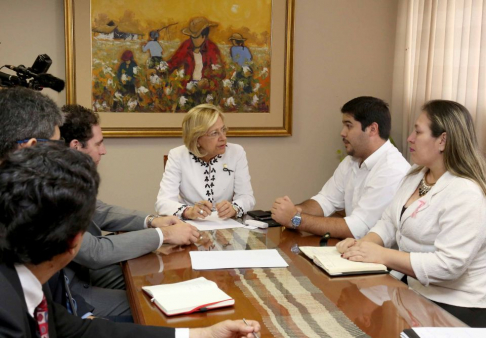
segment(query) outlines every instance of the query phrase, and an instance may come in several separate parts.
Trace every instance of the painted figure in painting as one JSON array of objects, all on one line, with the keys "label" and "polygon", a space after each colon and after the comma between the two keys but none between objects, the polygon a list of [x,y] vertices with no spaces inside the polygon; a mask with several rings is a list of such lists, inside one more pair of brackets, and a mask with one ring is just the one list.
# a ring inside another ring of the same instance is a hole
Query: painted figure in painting
[{"label": "painted figure in painting", "polygon": [[236,71],[234,77],[238,85],[239,89],[243,90],[243,92],[248,94],[252,92],[252,76],[253,70],[251,66],[252,59],[252,55],[248,47],[243,44],[246,40],[242,35],[238,33],[233,33],[229,39],[233,45],[230,50],[230,54],[232,59],[235,64]]},{"label": "painted figure in painting", "polygon": [[238,33],[234,33],[229,39],[233,45],[230,50],[230,54],[233,62],[237,63],[242,67],[246,65],[249,65],[252,60],[252,55],[248,47],[245,46],[244,43],[246,40],[242,35]]},{"label": "painted figure in painting", "polygon": [[201,100],[207,99],[202,91],[213,90],[219,87],[219,82],[225,78],[225,66],[219,49],[216,44],[209,39],[210,28],[218,25],[203,17],[198,17],[191,20],[188,27],[183,29],[182,33],[191,37],[182,43],[172,57],[168,61],[169,73],[183,67],[185,79],[182,83],[186,86],[184,92],[192,96],[194,103],[201,103]]},{"label": "painted figure in painting", "polygon": [[159,36],[159,32],[155,30],[154,31],[150,31],[149,35],[151,40],[145,44],[142,48],[142,51],[145,52],[149,51],[151,56],[151,57],[148,62],[148,67],[150,68],[154,68],[162,62],[162,56],[163,50],[161,46],[158,41]]},{"label": "painted figure in painting", "polygon": [[135,94],[135,78],[134,76],[136,72],[137,63],[134,61],[133,52],[129,50],[127,50],[122,54],[121,59],[122,61],[118,69],[117,76],[125,91],[130,94]]}]

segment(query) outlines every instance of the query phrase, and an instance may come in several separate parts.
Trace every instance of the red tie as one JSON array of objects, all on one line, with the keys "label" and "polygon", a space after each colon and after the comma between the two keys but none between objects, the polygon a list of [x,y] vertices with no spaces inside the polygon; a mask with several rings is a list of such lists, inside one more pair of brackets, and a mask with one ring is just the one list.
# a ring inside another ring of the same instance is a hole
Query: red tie
[{"label": "red tie", "polygon": [[34,314],[35,318],[37,321],[38,325],[39,333],[38,337],[43,338],[47,338],[49,337],[48,328],[48,309],[47,302],[45,296],[43,296],[43,298],[41,302],[37,307],[35,310]]}]

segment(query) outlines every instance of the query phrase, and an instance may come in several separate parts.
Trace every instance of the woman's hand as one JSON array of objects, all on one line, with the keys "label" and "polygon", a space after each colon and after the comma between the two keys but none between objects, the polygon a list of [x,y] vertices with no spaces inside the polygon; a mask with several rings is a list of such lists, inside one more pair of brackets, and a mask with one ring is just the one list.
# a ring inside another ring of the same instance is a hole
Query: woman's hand
[{"label": "woman's hand", "polygon": [[183,214],[183,218],[190,219],[203,219],[210,215],[211,215],[212,210],[212,206],[211,202],[204,200],[197,202],[194,206],[186,208]]},{"label": "woman's hand", "polygon": [[223,219],[230,218],[236,216],[236,211],[233,207],[233,206],[230,202],[225,200],[216,204],[216,209],[218,213],[218,217],[223,218]]},{"label": "woman's hand", "polygon": [[351,247],[357,243],[357,240],[353,238],[348,238],[344,240],[337,243],[336,246],[336,248],[340,254],[344,253],[347,249]]},{"label": "woman's hand", "polygon": [[[365,241],[356,241],[355,245],[348,246],[344,251],[342,257],[351,261],[367,262],[374,263],[384,264],[384,256],[387,249],[377,244],[371,242]],[[341,242],[345,242],[349,239]],[[347,245],[343,244],[342,246]]]}]

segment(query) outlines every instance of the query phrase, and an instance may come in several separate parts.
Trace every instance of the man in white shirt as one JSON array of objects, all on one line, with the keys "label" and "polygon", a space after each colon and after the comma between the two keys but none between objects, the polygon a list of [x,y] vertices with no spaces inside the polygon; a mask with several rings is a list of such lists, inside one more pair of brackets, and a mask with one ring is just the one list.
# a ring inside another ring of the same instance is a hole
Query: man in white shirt
[{"label": "man in white shirt", "polygon": [[95,210],[99,179],[95,164],[88,156],[59,144],[45,142],[40,144],[11,153],[0,165],[0,234],[0,298],[2,302],[0,309],[0,337],[7,337],[148,337],[201,338],[206,337],[227,338],[241,336],[249,337],[260,329],[258,322],[252,321],[225,321],[206,328],[187,329],[145,326],[126,323],[118,323],[96,318],[89,320],[70,315],[64,307],[52,301],[50,290],[45,284],[53,275],[71,261],[80,249],[84,234],[91,220]]},{"label": "man in white shirt", "polygon": [[[380,219],[381,215],[394,196],[402,179],[410,168],[409,164],[401,154],[390,142],[391,118],[388,106],[384,101],[373,97],[358,97],[346,103],[341,109],[343,126],[341,136],[348,155],[340,164],[332,176],[317,195],[295,206],[288,196],[277,198],[272,207],[272,218],[287,228],[297,229],[319,235],[329,234],[333,238],[363,237],[376,222]],[[343,218],[330,216],[338,210],[345,210],[346,216]]]}]

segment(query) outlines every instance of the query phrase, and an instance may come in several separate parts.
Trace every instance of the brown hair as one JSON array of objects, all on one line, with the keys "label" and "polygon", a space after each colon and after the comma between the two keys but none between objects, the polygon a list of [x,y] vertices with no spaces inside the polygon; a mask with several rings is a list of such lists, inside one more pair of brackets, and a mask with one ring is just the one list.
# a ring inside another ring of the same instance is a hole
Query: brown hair
[{"label": "brown hair", "polygon": [[[477,183],[486,196],[486,181],[485,177],[486,167],[485,159],[479,148],[472,118],[468,110],[463,106],[457,102],[444,100],[433,100],[424,104],[422,109],[427,115],[431,122],[430,125],[432,136],[437,138],[445,132],[447,137],[445,147],[443,154],[445,167],[447,171],[456,176],[468,179]],[[411,175],[415,174],[422,170],[424,166],[420,166],[408,174]]]}]

